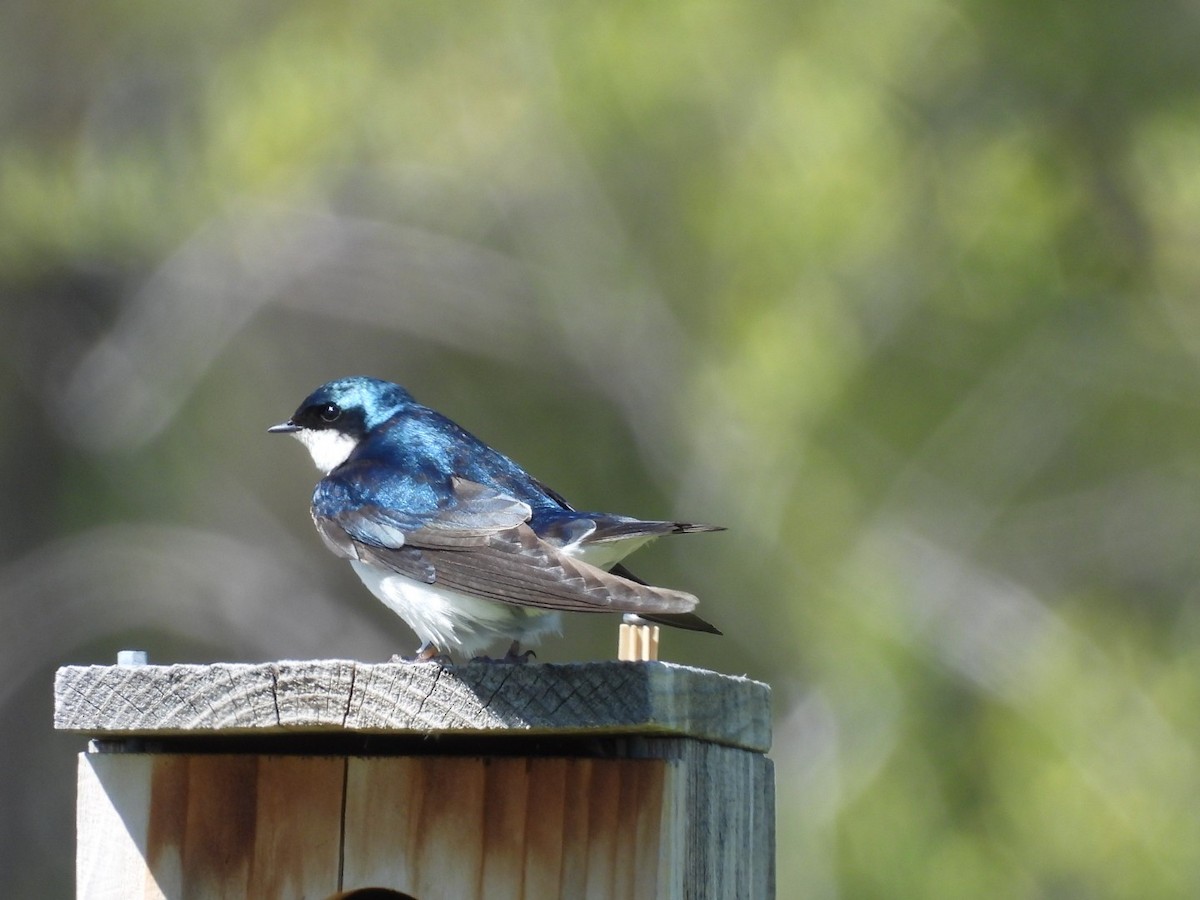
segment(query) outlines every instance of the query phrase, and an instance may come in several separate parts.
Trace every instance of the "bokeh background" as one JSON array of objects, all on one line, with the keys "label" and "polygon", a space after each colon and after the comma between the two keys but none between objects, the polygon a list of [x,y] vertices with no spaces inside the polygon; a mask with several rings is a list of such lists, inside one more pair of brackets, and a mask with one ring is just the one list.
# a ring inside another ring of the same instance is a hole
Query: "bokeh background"
[{"label": "bokeh background", "polygon": [[[328,657],[382,660],[415,641],[322,546],[306,515],[315,473],[302,447],[264,432],[326,378],[361,372],[400,381],[585,507],[724,523],[729,532],[663,541],[632,561],[644,578],[696,591],[726,637],[668,634],[667,657],[766,680],[775,690],[780,898],[1183,897],[1200,895],[1200,570],[1200,9],[1193,3],[973,0],[548,2],[422,4],[302,2],[88,4],[10,0],[0,6],[0,370],[7,412],[0,430],[0,865],[6,897],[71,896],[74,756],[83,740],[50,731],[52,673],[60,664],[114,661],[118,648],[145,648],[156,662]],[[612,657],[616,623],[576,617],[542,660]]]}]

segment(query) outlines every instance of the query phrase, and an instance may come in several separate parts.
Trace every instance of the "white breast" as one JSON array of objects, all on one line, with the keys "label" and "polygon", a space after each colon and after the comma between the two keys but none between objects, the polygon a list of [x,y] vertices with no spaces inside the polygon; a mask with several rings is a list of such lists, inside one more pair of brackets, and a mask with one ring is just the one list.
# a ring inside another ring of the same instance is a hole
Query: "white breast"
[{"label": "white breast", "polygon": [[316,467],[325,475],[344,462],[359,443],[355,438],[332,429],[301,429],[291,433],[294,437],[306,446]]}]

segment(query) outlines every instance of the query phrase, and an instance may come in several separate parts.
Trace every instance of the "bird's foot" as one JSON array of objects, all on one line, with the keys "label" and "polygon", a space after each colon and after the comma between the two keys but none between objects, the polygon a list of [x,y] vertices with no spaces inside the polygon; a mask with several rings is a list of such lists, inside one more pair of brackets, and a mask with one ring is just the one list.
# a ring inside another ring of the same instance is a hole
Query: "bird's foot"
[{"label": "bird's foot", "polygon": [[504,662],[512,664],[527,664],[531,659],[537,657],[533,650],[526,650],[524,653],[520,652],[520,646],[518,641],[514,640],[510,646],[503,659]]},{"label": "bird's foot", "polygon": [[512,664],[521,665],[526,664],[537,655],[531,650],[520,652],[519,641],[513,641],[505,655],[500,658],[481,656],[474,657],[471,662],[477,662],[493,664]]},{"label": "bird's foot", "polygon": [[397,654],[392,656],[390,662],[423,663],[430,662],[443,666],[450,665],[452,661],[448,655],[439,651],[437,647],[430,642],[424,642],[414,656],[404,656]]}]

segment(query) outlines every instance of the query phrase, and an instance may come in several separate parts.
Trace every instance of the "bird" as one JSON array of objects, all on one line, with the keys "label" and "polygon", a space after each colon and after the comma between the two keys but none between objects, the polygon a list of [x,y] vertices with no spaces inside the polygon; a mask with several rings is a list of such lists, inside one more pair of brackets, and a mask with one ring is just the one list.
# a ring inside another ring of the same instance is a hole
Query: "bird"
[{"label": "bird", "polygon": [[698,599],[692,593],[646,584],[620,563],[625,555],[666,534],[721,531],[720,526],[576,510],[561,496],[515,462],[444,415],[420,403],[398,384],[363,375],[328,381],[306,397],[288,420],[267,429],[271,434],[289,434],[304,444],[321,475],[311,499],[311,517],[327,548],[347,561],[369,591],[408,624],[422,642],[412,660],[446,662],[451,652],[473,659],[500,641],[510,642],[503,660],[525,662],[533,652],[520,649],[561,631],[561,612],[630,613],[646,621],[700,632],[722,633],[694,612]]}]

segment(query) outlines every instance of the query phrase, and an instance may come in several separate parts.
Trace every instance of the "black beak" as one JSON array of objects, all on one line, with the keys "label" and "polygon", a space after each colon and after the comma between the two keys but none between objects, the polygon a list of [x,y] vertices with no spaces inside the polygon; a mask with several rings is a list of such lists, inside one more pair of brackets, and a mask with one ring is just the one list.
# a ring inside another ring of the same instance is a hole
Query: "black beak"
[{"label": "black beak", "polygon": [[300,430],[300,427],[295,424],[290,419],[289,421],[272,426],[266,430],[269,433],[280,433],[287,434],[296,432]]}]

